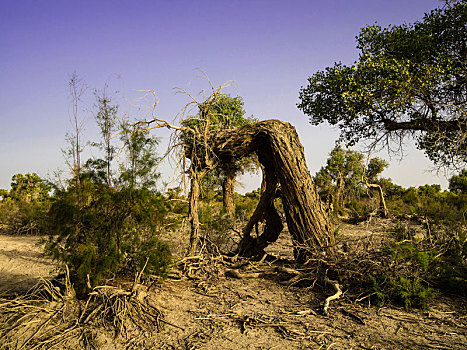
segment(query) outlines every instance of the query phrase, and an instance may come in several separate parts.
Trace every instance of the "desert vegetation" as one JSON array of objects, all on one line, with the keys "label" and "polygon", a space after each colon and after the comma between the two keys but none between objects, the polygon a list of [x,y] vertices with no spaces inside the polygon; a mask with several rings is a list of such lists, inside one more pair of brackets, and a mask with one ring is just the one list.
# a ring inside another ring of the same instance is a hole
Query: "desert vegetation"
[{"label": "desert vegetation", "polygon": [[[152,98],[147,118],[124,118],[106,89],[95,92],[94,122],[99,131],[99,140],[86,140],[81,127],[79,102],[85,87],[76,73],[69,79],[73,123],[63,152],[68,169],[66,175],[45,180],[34,173],[13,175],[10,189],[0,190],[0,237],[35,238],[45,254],[30,257],[45,259],[57,269],[48,276],[37,276],[26,288],[16,289],[0,286],[0,347],[7,349],[92,348],[246,348],[256,342],[258,348],[370,348],[462,348],[467,340],[465,315],[467,283],[467,213],[465,41],[466,10],[464,1],[452,1],[411,25],[363,28],[356,41],[362,55],[352,66],[337,64],[313,75],[301,90],[299,107],[314,125],[326,122],[339,128],[342,136],[319,171],[312,176],[306,163],[304,151],[294,126],[281,120],[246,117],[242,98],[225,93],[226,84],[216,88],[207,77],[208,92],[199,97],[180,90],[187,99],[177,124],[157,117],[157,93],[151,90],[142,92]],[[378,146],[400,152],[405,137],[413,138],[437,167],[451,171],[448,190],[432,183],[406,189],[381,175],[389,163],[373,155]],[[180,187],[164,188],[160,182],[159,163],[170,152],[180,164]],[[237,175],[250,171],[262,176],[262,187],[244,195],[235,191]],[[160,149],[157,133],[162,127],[172,132],[168,151]],[[367,142],[365,152],[350,148],[360,141]],[[85,147],[92,149],[94,156],[83,160]],[[392,334],[380,335],[379,322]]]}]

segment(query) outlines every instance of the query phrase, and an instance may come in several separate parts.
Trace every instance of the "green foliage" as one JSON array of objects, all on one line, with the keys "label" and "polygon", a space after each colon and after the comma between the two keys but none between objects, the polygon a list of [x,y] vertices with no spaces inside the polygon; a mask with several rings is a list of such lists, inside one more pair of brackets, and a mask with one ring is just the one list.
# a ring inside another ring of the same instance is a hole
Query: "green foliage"
[{"label": "green foliage", "polygon": [[396,264],[407,261],[411,261],[411,263],[416,264],[417,269],[419,269],[423,272],[427,272],[429,269],[434,267],[439,261],[437,257],[438,253],[434,250],[423,250],[420,244],[418,245],[412,241],[405,240],[392,244],[386,248],[386,252],[388,252],[391,257],[392,262]]},{"label": "green foliage", "polygon": [[[234,97],[227,94],[218,94],[213,98],[198,106],[199,110],[197,115],[189,117],[181,122],[182,126],[188,127],[194,130],[200,135],[213,135],[225,129],[237,128],[258,121],[253,117],[245,117],[244,104],[243,100],[240,96]],[[201,180],[201,194],[206,198],[213,198],[217,190],[222,189],[228,177],[233,178],[238,174],[257,170],[258,164],[255,154],[238,160],[233,160],[228,164],[223,164],[223,167],[217,167],[206,174]],[[186,132],[182,137],[186,144],[190,144],[192,135]]]},{"label": "green foliage", "polygon": [[346,207],[351,208],[356,212],[361,212],[367,210],[364,203],[361,200],[362,195],[366,194],[366,188],[364,184],[364,179],[368,182],[375,182],[380,173],[388,166],[387,162],[379,158],[373,158],[365,165],[364,155],[354,150],[345,149],[338,145],[331,152],[327,160],[326,166],[321,168],[314,177],[314,182],[322,199],[331,199],[334,206],[338,213],[344,214]]},{"label": "green foliage", "polygon": [[252,215],[259,201],[261,189],[257,189],[252,192],[241,195],[236,192],[235,199],[236,204],[235,209],[235,217],[240,220],[244,221],[249,219]]},{"label": "green foliage", "polygon": [[412,279],[405,278],[401,276],[396,286],[396,292],[397,296],[406,308],[411,307],[416,307],[424,309],[427,309],[429,302],[439,294],[435,289],[423,285],[418,278]]},{"label": "green foliage", "polygon": [[430,222],[437,224],[454,225],[465,224],[467,205],[467,194],[443,191],[439,185],[424,185],[417,188],[412,187],[405,189],[400,186],[394,184],[388,179],[382,180],[382,186],[387,198],[387,204],[390,211],[395,215],[414,214],[429,218]]},{"label": "green foliage", "polygon": [[[222,197],[219,193],[213,197],[201,199],[199,208],[200,230],[204,241],[209,251],[213,251],[217,253],[220,251],[225,252],[230,251],[234,242],[232,238],[232,229],[238,228],[239,223],[242,227],[247,219],[248,220],[253,213],[258,203],[260,189],[244,195],[235,193],[235,202],[236,204],[234,216],[227,215],[223,207]],[[183,207],[186,212],[187,208],[186,203],[176,201],[179,208]]]},{"label": "green foliage", "polygon": [[92,145],[97,147],[102,151],[105,164],[106,181],[108,186],[112,185],[111,163],[115,155],[116,149],[112,142],[113,133],[116,131],[117,125],[116,121],[117,117],[118,107],[117,105],[112,105],[112,100],[103,92],[100,96],[96,91],[97,106],[98,111],[95,118],[96,123],[99,128],[101,136],[101,140],[92,144]]},{"label": "green foliage", "polygon": [[12,200],[19,201],[23,201],[27,202],[36,201],[42,202],[48,200],[49,196],[49,193],[51,189],[48,183],[40,178],[36,173],[28,173],[24,175],[22,174],[17,174],[12,177],[11,188],[8,195]]},{"label": "green foliage", "polygon": [[130,188],[146,188],[155,190],[157,180],[160,176],[156,169],[156,167],[160,159],[157,155],[157,150],[158,141],[155,137],[150,135],[148,131],[140,130],[139,123],[130,123],[124,120],[120,125],[120,138],[125,147],[126,159],[124,163],[120,164],[120,179],[121,185]]},{"label": "green foliage", "polygon": [[[76,175],[69,180],[66,188],[57,188],[48,216],[50,224],[50,234],[46,249],[48,253],[69,267],[71,280],[78,295],[83,296],[102,281],[118,276],[133,276],[145,266],[144,275],[166,278],[171,260],[171,253],[168,245],[159,239],[161,232],[177,227],[177,222],[168,217],[169,211],[176,206],[157,192],[155,185],[159,175],[155,168],[159,160],[156,152],[157,140],[146,132],[139,129],[141,123],[117,122],[118,106],[112,105],[110,100],[104,93],[101,97],[96,94],[98,111],[95,119],[101,133],[101,140],[90,145],[98,148],[102,157],[89,159]],[[119,166],[114,171],[113,166],[116,150],[114,135],[118,129],[124,148]]]},{"label": "green foliage", "polygon": [[241,127],[256,120],[253,117],[245,118],[244,104],[243,100],[240,96],[234,97],[227,94],[218,94],[213,101],[209,101],[199,106],[199,113],[195,116],[189,117],[182,121],[182,125],[196,129],[203,132],[207,122],[209,124],[209,132],[216,133],[225,129]]},{"label": "green foliage", "polygon": [[370,275],[369,278],[372,302],[381,307],[391,300],[393,300],[402,304],[407,308],[414,307],[424,309],[428,309],[430,301],[438,295],[439,291],[422,282],[419,277],[408,277],[393,275],[383,274],[378,276]]},{"label": "green foliage", "polygon": [[0,211],[0,232],[8,234],[30,234],[39,235],[47,233],[47,225],[46,214],[50,204],[49,199],[49,193],[52,189],[47,182],[43,180],[35,173],[17,174],[12,177],[11,188],[9,191],[5,190],[1,190]]},{"label": "green foliage", "polygon": [[170,261],[170,252],[167,246],[157,239],[163,220],[167,213],[167,208],[161,196],[144,189],[125,189],[117,190],[101,184],[97,184],[87,181],[81,181],[81,187],[82,203],[77,201],[75,188],[73,188],[57,193],[49,213],[51,235],[46,250],[56,258],[69,266],[72,280],[78,294],[82,295],[89,291],[88,278],[92,288],[106,278],[110,278],[125,271],[130,271],[134,273],[144,266],[145,259],[149,258],[145,273],[166,276]]},{"label": "green foliage", "polygon": [[466,84],[465,41],[467,34],[467,4],[463,1],[455,1],[424,15],[423,20],[410,25],[390,26],[386,29],[376,25],[364,27],[357,37],[357,47],[360,51],[359,60],[349,67],[340,63],[316,73],[308,79],[308,85],[300,90],[300,102],[298,106],[305,114],[309,115],[311,124],[316,125],[325,122],[338,127],[341,132],[340,139],[352,146],[360,140],[401,140],[404,135],[414,137],[419,147],[438,165],[466,164],[467,158]]},{"label": "green foliage", "polygon": [[467,243],[463,227],[447,226],[426,228],[426,232],[421,232],[420,226],[399,223],[393,230],[396,241],[385,246],[381,251],[380,259],[383,269],[379,275],[371,275],[368,282],[372,290],[372,299],[374,303],[380,304],[390,300],[398,301],[406,307],[428,308],[430,301],[442,291],[447,291],[465,295],[467,285],[466,274]]},{"label": "green foliage", "polygon": [[449,183],[449,190],[452,192],[459,194],[467,194],[467,169],[463,169],[458,175],[455,175],[450,178]]},{"label": "green foliage", "polygon": [[199,216],[201,228],[206,242],[210,244],[209,250],[215,249],[216,251],[227,251],[228,245],[231,241],[231,233],[230,229],[233,225],[235,219],[226,216],[223,210],[221,201],[208,200],[201,203],[199,210]]},{"label": "green foliage", "polygon": [[123,241],[122,249],[126,254],[126,258],[125,267],[130,269],[131,272],[140,271],[146,264],[146,267],[143,272],[144,276],[156,275],[163,279],[167,277],[169,270],[171,259],[171,253],[167,243],[162,242],[156,237],[145,238],[138,234],[127,235]]},{"label": "green foliage", "polygon": [[373,303],[380,307],[384,306],[390,297],[387,293],[387,288],[386,288],[388,277],[384,275],[380,275],[376,276],[370,275],[369,278],[370,281],[371,299]]},{"label": "green foliage", "polygon": [[47,212],[50,204],[49,201],[41,202],[35,202],[14,201],[6,199],[0,201],[0,233],[15,235],[42,235],[47,234],[48,230]]},{"label": "green foliage", "polygon": [[389,164],[384,160],[380,158],[376,157],[375,158],[371,158],[368,163],[365,173],[366,178],[369,183],[373,183],[378,181],[378,176],[387,168]]}]

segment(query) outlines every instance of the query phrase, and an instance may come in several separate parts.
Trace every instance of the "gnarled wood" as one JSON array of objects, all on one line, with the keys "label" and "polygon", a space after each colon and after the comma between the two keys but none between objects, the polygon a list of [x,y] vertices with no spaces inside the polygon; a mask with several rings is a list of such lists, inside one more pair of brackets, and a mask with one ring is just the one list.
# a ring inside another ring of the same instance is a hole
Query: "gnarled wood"
[{"label": "gnarled wood", "polygon": [[[186,154],[193,154],[193,148],[204,151],[198,154],[199,160],[205,155],[211,155],[221,164],[227,164],[255,152],[264,168],[266,188],[254,213],[244,230],[244,235],[240,249],[245,251],[262,250],[271,240],[275,240],[282,229],[281,224],[274,206],[274,197],[279,184],[288,227],[296,246],[296,259],[301,260],[305,257],[307,251],[319,250],[332,251],[334,244],[332,226],[327,213],[318,196],[306,163],[303,149],[295,129],[291,124],[277,120],[267,120],[261,122],[249,124],[239,128],[226,130],[211,136],[208,143],[209,151],[195,142],[186,145]],[[266,229],[257,241],[252,241],[250,233],[254,225],[262,219],[266,219]],[[210,164],[204,160],[198,164]],[[251,245],[257,244],[256,249]]]}]

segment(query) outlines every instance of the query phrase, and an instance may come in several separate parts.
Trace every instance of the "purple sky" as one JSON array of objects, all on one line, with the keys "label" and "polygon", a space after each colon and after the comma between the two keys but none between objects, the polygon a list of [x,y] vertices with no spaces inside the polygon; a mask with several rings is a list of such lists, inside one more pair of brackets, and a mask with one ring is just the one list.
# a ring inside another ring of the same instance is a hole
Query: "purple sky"
[{"label": "purple sky", "polygon": [[[437,0],[291,0],[287,1],[265,0],[191,0],[86,1],[78,0],[0,0],[0,188],[8,188],[13,173],[36,172],[43,176],[65,166],[60,148],[65,146],[64,135],[69,128],[70,101],[67,88],[68,78],[74,70],[85,80],[89,88],[81,106],[81,117],[87,120],[84,132],[86,139],[94,139],[95,133],[92,118],[92,90],[109,84],[109,90],[120,90],[121,113],[136,113],[128,101],[135,97],[137,89],[154,89],[159,96],[157,114],[171,121],[188,100],[183,95],[175,95],[173,88],[178,87],[196,93],[209,86],[198,77],[197,67],[206,72],[216,86],[233,79],[237,88],[226,91],[244,97],[246,113],[261,119],[276,118],[291,122],[296,126],[301,138],[312,175],[324,164],[338,133],[326,126],[312,127],[296,106],[299,88],[306,84],[307,77],[337,61],[350,65],[356,58],[355,37],[363,25],[376,23],[383,25],[409,23],[422,18],[425,12],[443,4]],[[426,171],[432,166],[422,154],[409,145],[404,161],[394,159],[383,175],[404,186],[439,183],[446,187],[446,179]],[[172,170],[166,164],[161,168],[166,178],[170,178]],[[259,183],[244,178],[246,189],[250,189]],[[161,136],[166,142],[168,132],[156,132]]]}]

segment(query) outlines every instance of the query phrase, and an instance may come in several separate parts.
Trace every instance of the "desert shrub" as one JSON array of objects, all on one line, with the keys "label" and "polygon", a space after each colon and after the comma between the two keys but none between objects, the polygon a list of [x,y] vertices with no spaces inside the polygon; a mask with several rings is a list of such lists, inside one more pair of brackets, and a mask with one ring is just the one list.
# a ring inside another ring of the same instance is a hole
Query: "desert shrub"
[{"label": "desert shrub", "polygon": [[230,217],[223,212],[221,201],[206,201],[201,203],[199,210],[199,216],[201,228],[205,242],[205,247],[210,251],[217,253],[226,249],[230,242],[232,233],[231,229],[234,224],[234,219]]},{"label": "desert shrub", "polygon": [[[465,295],[467,288],[467,268],[466,264],[467,258],[467,244],[464,229],[460,226],[456,228],[443,226],[429,228],[429,227],[404,225],[400,222],[393,230],[395,241],[382,248],[380,252],[381,272],[368,276],[368,285],[371,291],[373,302],[379,305],[383,304],[389,300],[393,300],[401,303],[406,307],[428,308],[430,302],[438,293],[447,292]],[[425,228],[426,232],[419,232]]]},{"label": "desert shrub", "polygon": [[226,214],[222,202],[222,194],[218,191],[214,196],[201,198],[199,212],[200,227],[205,244],[205,248],[216,253],[220,251],[227,251],[231,249],[238,235],[232,233],[240,222],[242,226],[246,220],[248,220],[253,213],[259,200],[261,190],[257,190],[243,195],[235,193],[235,216],[233,217]]},{"label": "desert shrub", "polygon": [[438,295],[438,291],[428,286],[422,284],[419,278],[411,279],[400,276],[395,286],[395,292],[400,301],[406,308],[411,307],[418,307],[423,309],[427,309],[429,303],[432,299]]},{"label": "desert shrub", "polygon": [[241,195],[237,193],[235,195],[235,206],[236,204],[235,212],[235,216],[240,220],[248,220],[253,213],[259,201],[261,194],[260,188],[244,195]]},{"label": "desert shrub", "polygon": [[32,202],[14,201],[4,200],[0,202],[0,232],[5,234],[20,235],[42,235],[47,234],[47,223],[46,216],[50,202],[44,202],[38,203]]},{"label": "desert shrub", "polygon": [[[166,276],[170,262],[170,251],[167,245],[158,240],[161,225],[168,211],[163,197],[146,189],[124,189],[118,190],[105,185],[82,181],[80,191],[73,188],[58,192],[49,212],[51,234],[46,249],[48,253],[69,266],[71,279],[79,296],[83,295],[103,280],[117,275],[141,270],[148,259],[145,271],[146,275]],[[77,193],[81,195],[77,201]]]},{"label": "desert shrub", "polygon": [[436,297],[440,292],[423,282],[419,278],[398,276],[382,274],[375,276],[370,274],[369,281],[371,294],[371,299],[374,304],[381,307],[392,300],[401,304],[406,308],[413,307],[424,309],[427,309],[432,299]]},{"label": "desert shrub", "polygon": [[380,307],[384,306],[390,297],[387,293],[386,283],[387,281],[387,275],[379,275],[375,276],[373,275],[369,275],[370,292],[371,299],[374,304]]}]

